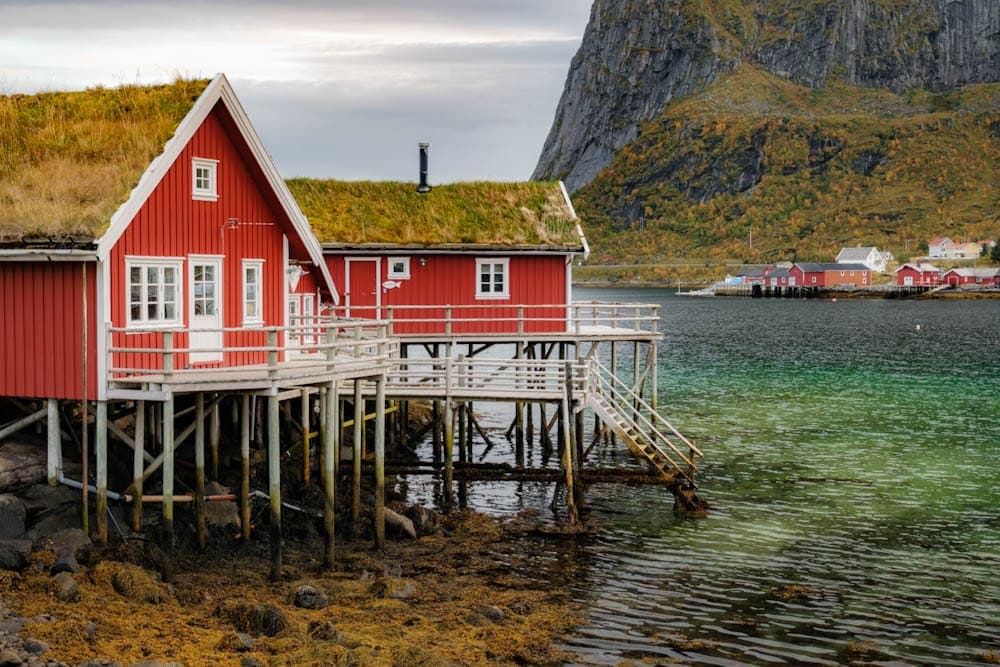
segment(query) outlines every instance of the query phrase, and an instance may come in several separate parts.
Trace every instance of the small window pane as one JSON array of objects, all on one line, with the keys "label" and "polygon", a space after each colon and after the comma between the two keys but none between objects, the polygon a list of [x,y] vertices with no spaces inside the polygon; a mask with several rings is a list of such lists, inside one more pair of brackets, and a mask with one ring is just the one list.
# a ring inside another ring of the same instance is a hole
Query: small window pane
[{"label": "small window pane", "polygon": [[157,283],[159,279],[159,267],[149,266],[146,271],[146,279],[148,283]]},{"label": "small window pane", "polygon": [[176,308],[174,303],[168,302],[164,304],[164,320],[171,320],[175,319],[176,315]]},{"label": "small window pane", "polygon": [[141,320],[141,316],[142,310],[141,303],[133,302],[130,309],[130,315],[132,320],[137,321]]},{"label": "small window pane", "polygon": [[131,283],[136,284],[141,283],[142,279],[142,269],[139,267],[131,267],[130,272],[130,279]]},{"label": "small window pane", "polygon": [[163,267],[163,282],[166,284],[172,284],[176,283],[176,271],[174,267]]}]

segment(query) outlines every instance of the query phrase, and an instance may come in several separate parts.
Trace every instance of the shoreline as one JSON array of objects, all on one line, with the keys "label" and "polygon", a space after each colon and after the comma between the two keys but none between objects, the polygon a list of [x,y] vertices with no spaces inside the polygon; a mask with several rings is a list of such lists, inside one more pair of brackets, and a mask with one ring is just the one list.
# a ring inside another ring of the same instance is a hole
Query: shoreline
[{"label": "shoreline", "polygon": [[[970,289],[954,289],[903,296],[876,286],[882,289],[856,289],[850,290],[822,289],[819,296],[808,297],[817,300],[841,299],[930,300],[950,299],[955,300],[981,300],[1000,299],[1000,289],[992,288],[974,290]],[[684,285],[684,291],[677,292],[677,282],[640,281],[616,282],[607,281],[593,282],[574,282],[572,287],[583,289],[658,289],[672,291],[683,297],[690,292],[711,287],[714,283],[693,283]],[[713,296],[736,298],[755,298],[749,294],[719,294]],[[802,299],[807,297],[797,296],[798,297],[765,297],[768,298],[789,298]],[[742,286],[732,286],[736,289],[748,289]]]},{"label": "shoreline", "polygon": [[[204,554],[181,550],[172,584],[163,583],[149,568],[149,550],[143,540],[131,539],[101,552],[73,578],[79,590],[78,602],[57,599],[45,554],[34,553],[32,566],[12,576],[0,602],[25,623],[20,632],[21,641],[41,641],[49,647],[40,664],[55,661],[77,666],[96,659],[131,664],[152,660],[190,665],[209,664],[326,664],[347,665],[556,664],[572,659],[572,654],[554,647],[582,618],[581,607],[572,601],[561,582],[571,576],[574,564],[531,556],[551,547],[552,535],[544,539],[525,530],[520,516],[504,521],[469,511],[459,511],[437,517],[445,533],[407,541],[390,541],[381,554],[366,541],[338,541],[335,572],[323,569],[321,539],[289,540],[282,580],[268,582],[267,539],[244,546],[232,543],[210,547]],[[302,588],[311,589],[326,605],[311,609],[298,604]],[[280,621],[255,625],[261,609]]]}]

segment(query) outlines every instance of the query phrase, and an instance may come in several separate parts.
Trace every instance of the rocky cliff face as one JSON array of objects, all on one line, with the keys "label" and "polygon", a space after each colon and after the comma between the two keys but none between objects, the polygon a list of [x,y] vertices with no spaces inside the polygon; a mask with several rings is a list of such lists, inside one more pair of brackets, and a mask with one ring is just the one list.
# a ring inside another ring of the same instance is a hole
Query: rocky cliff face
[{"label": "rocky cliff face", "polygon": [[595,0],[582,44],[571,64],[566,85],[534,176],[539,179],[562,178],[573,191],[590,182],[622,148],[638,136],[641,123],[657,118],[668,103],[698,90],[742,64],[753,64],[798,83],[820,88],[833,78],[857,86],[884,88],[897,92],[919,87],[939,91],[971,83],[1000,81],[1000,0],[814,0],[808,3],[780,0]]}]

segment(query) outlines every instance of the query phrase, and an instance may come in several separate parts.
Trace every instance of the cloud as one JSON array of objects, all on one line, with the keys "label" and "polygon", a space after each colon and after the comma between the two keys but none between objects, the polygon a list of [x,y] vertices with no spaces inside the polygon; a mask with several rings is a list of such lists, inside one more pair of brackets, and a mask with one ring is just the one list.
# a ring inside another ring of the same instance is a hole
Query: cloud
[{"label": "cloud", "polygon": [[3,2],[4,30],[0,40],[0,85],[7,92],[81,88],[89,85],[170,80],[178,75],[205,76],[226,72],[283,172],[293,175],[335,176],[345,178],[413,178],[416,140],[428,139],[434,142],[432,164],[439,179],[524,179],[530,174],[552,119],[566,70],[586,22],[589,0],[504,1],[440,0],[417,2],[398,0],[350,0],[277,3],[261,0],[142,2],[7,1]]}]

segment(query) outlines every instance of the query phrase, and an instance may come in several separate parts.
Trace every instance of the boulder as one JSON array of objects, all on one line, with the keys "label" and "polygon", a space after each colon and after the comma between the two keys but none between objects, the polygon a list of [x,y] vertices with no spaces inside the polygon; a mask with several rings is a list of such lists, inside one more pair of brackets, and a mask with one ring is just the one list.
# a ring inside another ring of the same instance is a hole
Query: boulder
[{"label": "boulder", "polygon": [[264,667],[260,660],[256,658],[250,657],[244,657],[240,663],[240,667]]},{"label": "boulder", "polygon": [[22,641],[23,649],[28,653],[35,656],[41,656],[50,651],[50,646],[45,642],[30,638]]},{"label": "boulder", "polygon": [[25,504],[22,500],[12,494],[0,494],[0,539],[15,539],[20,538],[25,534],[27,511]]},{"label": "boulder", "polygon": [[247,600],[231,598],[223,601],[216,610],[216,614],[231,623],[237,630],[254,635],[274,636],[280,633],[289,625],[282,611],[273,605],[253,603]]},{"label": "boulder", "polygon": [[57,557],[71,555],[76,561],[88,563],[93,549],[93,544],[90,538],[81,530],[77,528],[66,528],[36,539],[34,546],[36,550],[52,552]]},{"label": "boulder", "polygon": [[115,591],[128,600],[158,604],[165,599],[165,595],[158,580],[152,575],[143,569],[128,563],[109,563],[108,567],[113,568],[111,582]]},{"label": "boulder", "polygon": [[0,446],[0,492],[13,491],[46,481],[47,476],[46,462],[47,453],[44,447],[20,441],[9,441]]},{"label": "boulder", "polygon": [[75,574],[81,570],[79,563],[71,551],[65,550],[58,553],[50,569],[50,573],[54,575],[63,573]]},{"label": "boulder", "polygon": [[9,540],[0,540],[0,569],[4,570],[19,571],[24,569],[30,564],[31,544],[29,540],[7,539]]},{"label": "boulder", "polygon": [[412,522],[418,535],[432,535],[438,530],[437,516],[434,511],[417,504],[413,504],[403,512]]},{"label": "boulder", "polygon": [[255,641],[247,634],[242,632],[230,632],[224,636],[218,645],[218,649],[222,651],[233,652],[246,652],[252,650]]},{"label": "boulder", "polygon": [[502,621],[505,615],[500,608],[493,605],[484,605],[478,609],[478,613],[490,621],[497,622]]},{"label": "boulder", "polygon": [[328,606],[329,602],[328,596],[323,592],[310,585],[301,585],[295,589],[292,595],[292,602],[294,606],[306,609],[322,609]]},{"label": "boulder", "polygon": [[339,642],[342,640],[342,636],[333,623],[329,621],[312,621],[308,627],[308,634],[311,639],[319,641],[326,641]]},{"label": "boulder", "polygon": [[[235,501],[213,501],[205,504],[205,516],[207,526],[222,531],[234,537],[241,529],[241,523],[238,506]],[[205,491],[206,496],[215,496],[228,495],[233,492],[227,487],[214,481],[206,484]]]},{"label": "boulder", "polygon": [[19,667],[24,664],[17,651],[11,648],[8,648],[0,651],[0,667]]},{"label": "boulder", "polygon": [[409,518],[394,511],[389,508],[384,508],[386,527],[397,534],[404,535],[412,539],[416,539],[417,535],[413,522]]},{"label": "boulder", "polygon": [[64,602],[74,602],[78,601],[80,597],[78,583],[71,573],[67,572],[60,572],[53,577],[50,583],[50,587],[54,592],[57,599]]}]

